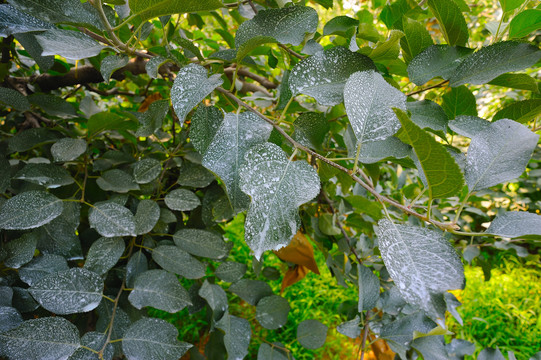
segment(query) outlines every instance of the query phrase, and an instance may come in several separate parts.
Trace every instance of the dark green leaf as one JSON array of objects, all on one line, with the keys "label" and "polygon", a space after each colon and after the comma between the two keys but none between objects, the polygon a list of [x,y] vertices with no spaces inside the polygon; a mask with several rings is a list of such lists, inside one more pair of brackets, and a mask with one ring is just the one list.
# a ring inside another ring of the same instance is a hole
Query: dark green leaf
[{"label": "dark green leaf", "polygon": [[20,132],[8,140],[8,147],[10,152],[24,152],[41,145],[55,142],[59,137],[57,133],[53,132],[46,128],[35,128]]},{"label": "dark green leaf", "polygon": [[216,321],[220,320],[227,311],[228,307],[228,301],[227,296],[223,288],[218,285],[212,284],[210,284],[206,279],[198,292],[199,296],[200,296],[206,300],[213,312],[213,319]]},{"label": "dark green leaf", "polygon": [[504,73],[522,70],[535,64],[541,57],[541,52],[537,47],[530,44],[513,41],[505,41],[496,43],[482,48],[462,60],[460,64],[449,78],[450,82],[450,86],[455,87],[468,83],[473,84],[484,84],[489,82]]},{"label": "dark green leaf", "polygon": [[19,33],[14,36],[17,41],[21,44],[28,53],[33,60],[37,63],[41,71],[48,71],[54,64],[54,56],[41,56],[43,50],[36,38],[36,33]]},{"label": "dark green leaf", "polygon": [[227,312],[216,325],[219,328],[225,332],[224,339],[224,344],[226,348],[229,359],[243,359],[248,353],[248,348],[251,336],[251,330],[250,323],[245,319],[230,315]]},{"label": "dark green leaf", "polygon": [[407,109],[411,114],[411,119],[415,124],[424,129],[427,128],[437,134],[442,136],[439,137],[445,138],[444,134],[447,132],[447,127],[448,119],[446,114],[443,110],[441,106],[436,103],[429,100],[421,100],[423,101],[406,102]]},{"label": "dark green leaf", "polygon": [[471,193],[514,179],[523,173],[534,149],[537,145],[539,136],[532,132],[526,127],[509,119],[503,119],[492,123],[483,131],[476,133],[472,138],[467,155],[467,162],[465,170],[465,179]]},{"label": "dark green leaf", "polygon": [[148,199],[144,199],[139,202],[135,216],[136,234],[140,235],[145,234],[151,231],[154,227],[158,221],[160,217],[160,209],[158,205],[155,201]]},{"label": "dark green leaf", "polygon": [[81,155],[85,153],[87,148],[87,145],[85,141],[81,139],[63,138],[53,144],[51,148],[51,153],[53,157],[56,162],[62,162],[71,161],[77,159]]},{"label": "dark green leaf", "polygon": [[360,323],[360,317],[356,314],[355,318],[349,321],[344,322],[337,326],[336,330],[341,334],[347,336],[352,339],[355,339],[360,336],[361,332]]},{"label": "dark green leaf", "polygon": [[226,258],[229,252],[229,247],[223,240],[221,236],[213,232],[197,229],[182,229],[174,234],[173,238],[177,246],[187,252],[193,255],[198,256],[215,259]]},{"label": "dark green leaf", "polygon": [[54,28],[54,25],[17,10],[17,9],[10,5],[2,4],[0,7],[0,36],[5,38],[13,34],[24,33],[28,32],[45,30]]},{"label": "dark green leaf", "polygon": [[300,323],[297,328],[297,339],[304,348],[311,349],[316,349],[321,347],[325,342],[327,335],[328,327],[317,320],[313,320],[305,320]]},{"label": "dark green leaf", "polygon": [[216,276],[223,281],[230,282],[235,282],[241,279],[244,275],[246,273],[247,267],[246,265],[241,263],[228,261],[229,262],[224,262],[219,265],[215,272]]},{"label": "dark green leaf", "polygon": [[0,87],[0,102],[7,106],[19,111],[25,111],[30,110],[30,104],[27,98],[17,91],[15,90],[3,87]]},{"label": "dark green leaf", "polygon": [[36,35],[36,38],[43,50],[42,55],[59,55],[71,60],[78,60],[95,56],[99,54],[105,47],[83,33],[69,30],[51,29]]},{"label": "dark green leaf", "polygon": [[505,358],[499,349],[499,348],[494,349],[492,348],[487,347],[480,352],[478,358],[477,356],[477,360],[505,360]]},{"label": "dark green leaf", "polygon": [[526,237],[530,238],[533,236],[537,238],[541,236],[541,216],[533,213],[523,212],[505,212],[494,219],[487,230],[486,233],[509,238]]},{"label": "dark green leaf", "polygon": [[358,71],[362,71],[371,69],[375,70],[375,66],[371,59],[358,53],[352,52],[343,47],[337,46],[316,54],[301,61],[292,69],[289,78],[289,85],[293,95],[304,94],[315,98],[320,104],[332,106],[338,104],[343,101],[344,87],[350,75]]},{"label": "dark green leaf", "polygon": [[148,109],[139,119],[140,124],[135,134],[138,137],[144,137],[149,136],[157,132],[161,128],[163,120],[167,114],[169,110],[169,100],[158,100],[149,105]]},{"label": "dark green leaf", "polygon": [[72,268],[72,269],[55,273],[42,278],[29,289],[32,296],[46,309],[57,314],[71,314],[91,311],[97,307],[102,299],[104,286],[103,281],[99,275],[86,269],[78,268]]},{"label": "dark green leaf", "polygon": [[8,160],[2,156],[0,156],[0,193],[4,193],[11,183],[11,166]]},{"label": "dark green leaf", "polygon": [[240,169],[244,162],[244,156],[254,145],[263,143],[269,138],[272,128],[272,126],[264,120],[250,112],[246,112],[238,114],[227,113],[213,140],[209,145],[203,159],[202,164],[219,177],[225,185],[226,189],[234,214],[247,209],[251,200],[240,188]]},{"label": "dark green leaf", "polygon": [[219,108],[210,106],[204,106],[202,105],[197,108],[192,117],[190,129],[190,138],[194,147],[199,153],[204,154],[211,143],[218,130],[223,122],[224,116],[222,112]]},{"label": "dark green leaf", "polygon": [[43,186],[46,188],[55,188],[72,184],[74,180],[66,169],[60,166],[51,164],[34,164],[30,163],[15,174],[13,178],[28,181],[28,182]]},{"label": "dark green leaf", "polygon": [[202,263],[183,250],[175,246],[167,245],[161,245],[153,250],[152,255],[153,260],[160,265],[164,269],[183,276],[189,279],[198,279],[205,276],[206,265]]},{"label": "dark green leaf", "polygon": [[192,304],[188,293],[180,283],[175,275],[169,272],[162,270],[150,270],[141,274],[136,278],[134,288],[131,292],[128,299],[132,305],[138,309],[149,306],[171,313],[175,313]]},{"label": "dark green leaf", "polygon": [[463,360],[465,355],[472,355],[475,351],[476,348],[474,344],[468,341],[460,339],[453,339],[450,344],[445,345],[450,358],[450,360]]},{"label": "dark green leaf", "polygon": [[158,178],[162,170],[161,162],[152,158],[145,158],[135,163],[133,173],[135,182],[139,184],[146,184]]},{"label": "dark green leaf", "polygon": [[78,328],[63,317],[45,317],[25,321],[19,326],[0,335],[0,347],[3,351],[3,355],[7,356],[10,360],[31,360],[54,359],[65,359],[71,356],[80,345]]},{"label": "dark green leaf", "polygon": [[159,319],[143,318],[130,326],[122,338],[122,348],[128,360],[135,360],[139,359],[152,360],[176,360],[183,356],[193,345],[183,342],[177,341],[178,331],[174,325],[168,323],[164,320]]},{"label": "dark green leaf", "polygon": [[19,238],[6,242],[2,249],[6,252],[6,258],[3,260],[5,267],[17,269],[31,261],[34,255],[36,249],[37,243],[37,237],[26,234]]},{"label": "dark green leaf", "polygon": [[110,112],[100,112],[95,114],[90,117],[87,124],[88,134],[89,138],[94,136],[104,131],[109,130],[133,130],[136,128],[136,124],[132,120]]},{"label": "dark green leaf", "polygon": [[189,211],[194,209],[201,204],[199,198],[192,192],[188,190],[184,189],[177,189],[168,193],[165,197],[165,203],[171,210],[184,211]]},{"label": "dark green leaf", "polygon": [[375,307],[380,295],[380,283],[378,277],[370,269],[362,265],[358,265],[358,283],[359,291],[358,310],[361,314],[365,310],[370,310]]},{"label": "dark green leaf", "polygon": [[[81,338],[81,345],[87,347],[85,348],[81,347],[77,349],[73,355],[69,357],[69,360],[101,360],[96,353],[92,352],[86,348],[92,349],[96,351],[100,351],[103,347],[107,339],[107,335],[102,333],[92,331],[84,334]],[[103,355],[103,360],[112,360],[114,354],[113,345],[109,343],[105,348]]]},{"label": "dark green leaf", "polygon": [[330,129],[329,125],[323,113],[308,112],[302,114],[296,118],[293,124],[295,131],[293,135],[294,139],[305,146],[310,147],[314,149],[321,150],[324,139]]},{"label": "dark green leaf", "polygon": [[143,21],[153,18],[166,15],[188,13],[213,10],[217,9],[223,6],[220,0],[128,0],[129,5],[133,13],[139,15]]},{"label": "dark green leaf", "polygon": [[[369,142],[362,144],[359,155],[359,163],[370,164],[378,162],[387,158],[395,158],[399,159],[404,158],[410,155],[410,147],[402,142],[397,137],[389,137],[383,140]],[[344,140],[348,149],[348,155],[351,157],[356,157],[357,153],[357,147],[358,141],[349,125],[344,136]]]},{"label": "dark green leaf", "polygon": [[126,236],[135,236],[135,222],[133,214],[126,208],[114,202],[102,202],[95,205],[89,212],[89,220],[90,226],[96,230],[101,235],[105,237]]},{"label": "dark green leaf", "polygon": [[446,114],[449,119],[454,119],[460,115],[468,115],[477,116],[477,106],[475,97],[472,93],[468,88],[464,86],[459,86],[461,87],[454,88],[442,96],[442,107]]},{"label": "dark green leaf", "polygon": [[141,250],[131,256],[126,266],[126,286],[129,288],[134,288],[135,281],[138,275],[148,270],[148,262],[146,257]]},{"label": "dark green leaf", "polygon": [[61,271],[65,271],[69,269],[66,259],[60,255],[52,254],[46,254],[35,258],[30,262],[18,270],[20,279],[29,285],[32,286],[37,283],[43,278]]},{"label": "dark green leaf", "polygon": [[72,104],[68,102],[60,97],[54,95],[46,94],[36,93],[28,96],[28,100],[34,105],[39,107],[48,114],[64,118],[69,118],[77,116],[76,111]]},{"label": "dark green leaf", "polygon": [[503,86],[516,89],[529,90],[538,93],[539,91],[537,81],[530,76],[526,74],[503,74],[487,83],[491,85]]},{"label": "dark green leaf", "polygon": [[255,306],[263,298],[274,294],[273,293],[271,287],[265,282],[257,280],[243,279],[233,284],[229,287],[229,291],[235,294],[248,303]]},{"label": "dark green leaf", "polygon": [[171,90],[171,100],[176,114],[182,124],[190,111],[217,87],[222,85],[223,81],[218,73],[207,77],[207,70],[202,66],[195,64],[191,64],[181,69],[178,72]]},{"label": "dark green leaf", "polygon": [[393,351],[394,351],[405,358],[405,353],[408,349],[408,345],[413,341],[413,335],[415,331],[423,333],[429,333],[437,325],[421,312],[417,312],[413,313],[392,322],[384,325],[381,330],[380,336],[387,341]]},{"label": "dark green leaf", "polygon": [[[17,327],[24,321],[21,315],[18,310],[13,307],[7,306],[0,306],[0,333],[2,333]],[[1,345],[1,339],[0,342]]]},{"label": "dark green leaf", "polygon": [[261,343],[258,352],[257,356],[257,360],[294,360],[294,359],[289,350],[283,350],[287,348],[281,343],[275,343],[269,344],[265,343]]},{"label": "dark green leaf", "polygon": [[330,20],[326,23],[323,29],[323,36],[334,34],[343,35],[350,29],[354,27],[359,25],[359,20],[351,18],[347,16],[336,16]]},{"label": "dark green leaf", "polygon": [[63,205],[62,201],[53,195],[43,191],[28,191],[17,195],[9,199],[0,206],[0,228],[10,230],[18,230],[29,229],[39,227],[50,222],[61,214],[63,210]]},{"label": "dark green leaf", "polygon": [[129,60],[129,56],[120,55],[122,56],[114,55],[109,55],[103,59],[100,65],[100,71],[102,76],[106,83],[109,83],[110,78],[114,71],[123,67],[128,64]]},{"label": "dark green leaf", "polygon": [[520,123],[525,123],[537,117],[541,112],[541,99],[530,99],[516,102],[504,108],[499,111],[494,115],[493,120],[494,121],[506,118],[514,120]]},{"label": "dark green leaf", "polygon": [[447,43],[452,46],[465,46],[469,37],[467,25],[463,16],[459,8],[453,0],[428,0],[427,4],[437,19],[439,23]]},{"label": "dark green leaf", "polygon": [[290,306],[287,300],[280,296],[273,295],[262,298],[258,302],[256,308],[256,318],[261,325],[267,329],[277,329],[283,326],[287,322]]},{"label": "dark green leaf", "polygon": [[118,237],[108,238],[104,238],[102,237],[94,242],[89,249],[84,266],[85,269],[92,271],[100,275],[106,274],[118,261],[124,252],[125,246],[123,239]]},{"label": "dark green leaf", "polygon": [[292,162],[288,159],[282,149],[271,143],[254,146],[245,156],[245,161],[240,170],[241,178],[240,189],[250,196],[252,200],[245,222],[245,240],[254,253],[258,260],[265,250],[277,250],[288,245],[300,226],[300,218],[298,212],[298,207],[314,198],[319,193],[320,183],[318,175],[312,167],[303,161]]}]

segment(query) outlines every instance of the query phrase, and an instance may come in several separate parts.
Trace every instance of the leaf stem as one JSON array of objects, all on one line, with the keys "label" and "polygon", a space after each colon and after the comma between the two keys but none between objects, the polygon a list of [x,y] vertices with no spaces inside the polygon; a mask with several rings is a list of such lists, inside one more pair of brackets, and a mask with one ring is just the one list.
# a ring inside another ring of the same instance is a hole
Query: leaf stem
[{"label": "leaf stem", "polygon": [[453,222],[456,224],[457,224],[460,217],[461,213],[463,210],[471,194],[472,193],[468,193],[464,199],[461,203],[459,209],[458,209]]},{"label": "leaf stem", "polygon": [[99,351],[93,349],[86,346],[80,345],[79,347],[83,349],[87,350],[95,354],[99,354]]},{"label": "leaf stem", "polygon": [[355,175],[358,169],[358,160],[360,156],[362,144],[362,141],[359,141],[357,145],[356,154],[353,168],[352,173]]},{"label": "leaf stem", "polygon": [[291,104],[294,100],[294,96],[291,96],[291,97],[284,108],[279,117],[277,121],[276,120],[276,124],[280,124],[282,122],[286,115],[288,109]]},{"label": "leaf stem", "polygon": [[105,295],[102,295],[102,297],[114,303],[115,301],[115,300]]},{"label": "leaf stem", "polygon": [[125,288],[125,282],[123,281],[115,299],[113,301],[114,305],[112,310],[110,322],[109,322],[107,338],[102,347],[98,353],[98,354],[101,360],[102,359],[107,345],[110,343],[114,342],[115,340],[111,341],[111,339],[113,328],[114,320],[116,315],[116,311],[118,307],[119,300],[122,293]]}]

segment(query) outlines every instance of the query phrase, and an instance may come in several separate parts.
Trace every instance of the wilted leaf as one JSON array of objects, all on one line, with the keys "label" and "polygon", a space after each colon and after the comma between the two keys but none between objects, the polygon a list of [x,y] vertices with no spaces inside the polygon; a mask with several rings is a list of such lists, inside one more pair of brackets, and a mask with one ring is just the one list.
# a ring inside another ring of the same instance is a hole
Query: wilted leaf
[{"label": "wilted leaf", "polygon": [[285,261],[304,266],[319,275],[320,273],[316,262],[314,256],[313,246],[303,233],[298,231],[292,239],[289,245],[276,251],[275,254],[281,259]]},{"label": "wilted leaf", "polygon": [[306,267],[301,265],[296,265],[293,267],[288,269],[284,275],[281,285],[281,293],[288,287],[303,279],[307,275],[310,270]]}]

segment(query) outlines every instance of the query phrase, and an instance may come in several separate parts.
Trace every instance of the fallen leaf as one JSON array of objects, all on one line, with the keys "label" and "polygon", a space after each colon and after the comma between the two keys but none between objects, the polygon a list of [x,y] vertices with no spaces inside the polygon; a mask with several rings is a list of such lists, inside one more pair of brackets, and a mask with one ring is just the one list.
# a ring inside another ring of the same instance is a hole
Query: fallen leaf
[{"label": "fallen leaf", "polygon": [[288,246],[274,252],[281,260],[305,267],[319,275],[320,273],[314,257],[314,251],[312,245],[303,233],[299,231],[293,238]]},{"label": "fallen leaf", "polygon": [[307,267],[300,265],[296,265],[293,267],[289,268],[283,278],[281,288],[281,293],[283,292],[285,288],[292,285],[301,280],[306,276],[309,270]]}]

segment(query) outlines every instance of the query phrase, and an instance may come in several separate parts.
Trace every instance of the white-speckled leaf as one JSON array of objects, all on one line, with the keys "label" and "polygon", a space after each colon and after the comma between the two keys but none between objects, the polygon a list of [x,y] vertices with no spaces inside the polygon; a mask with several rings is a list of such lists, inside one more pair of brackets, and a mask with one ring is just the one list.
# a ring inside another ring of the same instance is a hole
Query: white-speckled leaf
[{"label": "white-speckled leaf", "polygon": [[408,102],[406,104],[408,112],[411,112],[411,119],[415,124],[424,129],[427,128],[444,138],[444,135],[447,130],[448,118],[441,106],[436,103],[429,100],[424,100],[420,101]]},{"label": "white-speckled leaf", "polygon": [[50,222],[61,214],[63,210],[63,205],[62,201],[53,195],[43,191],[36,191],[32,191],[24,192],[13,197],[4,202],[0,208],[0,229],[13,230],[21,230],[39,227]]},{"label": "white-speckled leaf", "polygon": [[23,265],[31,261],[34,255],[36,249],[37,243],[37,237],[26,234],[17,239],[12,240],[4,244],[3,249],[6,255],[3,261],[5,267],[17,269]]},{"label": "white-speckled leaf", "polygon": [[191,191],[184,189],[177,189],[170,192],[166,195],[164,200],[166,205],[172,210],[183,211],[189,211],[194,209],[201,204],[200,199]]},{"label": "white-speckled leaf", "polygon": [[[99,358],[98,354],[94,353],[87,349],[81,347],[76,350],[74,354],[70,356],[68,360],[112,360],[114,354],[113,345],[108,343],[103,354],[103,359]],[[81,338],[81,345],[96,351],[100,351],[105,343],[107,339],[107,334],[93,331],[84,334]]]},{"label": "white-speckled leaf", "polygon": [[124,55],[109,55],[103,59],[100,65],[100,71],[102,76],[106,83],[109,83],[110,78],[114,71],[123,67],[129,63],[129,57]]},{"label": "white-speckled leaf", "polygon": [[148,261],[144,253],[140,250],[131,256],[126,266],[126,286],[129,288],[134,288],[135,281],[138,275],[148,270]]},{"label": "white-speckled leaf", "polygon": [[183,342],[177,341],[178,331],[174,325],[170,324],[164,320],[148,318],[143,318],[130,326],[122,339],[122,348],[128,360],[138,360],[142,359],[149,360],[176,360],[183,356],[193,345]]},{"label": "white-speckled leaf", "polygon": [[355,339],[360,336],[361,332],[360,323],[360,317],[356,314],[355,318],[349,321],[344,322],[337,326],[336,330],[341,334],[350,337],[351,339]]},{"label": "white-speckled leaf", "polygon": [[206,300],[213,312],[213,319],[216,321],[220,320],[224,314],[228,309],[228,302],[227,295],[221,286],[214,284],[210,284],[206,279],[198,292],[199,296]]},{"label": "white-speckled leaf", "polygon": [[401,92],[386,82],[382,76],[374,71],[361,71],[353,74],[348,80],[344,89],[344,101],[348,117],[355,135],[359,142],[363,143],[373,141],[382,140],[391,136],[397,132],[400,127],[400,123],[392,108],[398,108],[406,111],[406,96]]},{"label": "white-speckled leaf", "polygon": [[277,329],[286,324],[290,308],[289,302],[283,297],[276,295],[273,295],[262,298],[257,304],[256,309],[256,318],[263,327],[267,329]]},{"label": "white-speckled leaf", "polygon": [[24,321],[20,313],[16,308],[9,306],[0,306],[0,333],[2,333],[17,327]]},{"label": "white-speckled leaf", "polygon": [[173,239],[177,246],[187,252],[193,255],[198,256],[215,259],[220,259],[225,257],[228,255],[230,247],[224,241],[221,235],[214,232],[197,229],[181,229],[174,234]]},{"label": "white-speckled leaf", "polygon": [[[377,162],[390,157],[399,159],[409,156],[411,152],[411,148],[396,137],[389,137],[384,140],[369,142],[362,145],[359,157],[359,163],[369,164]],[[356,157],[358,141],[352,129],[349,125],[344,136],[344,138],[348,151],[348,157]]]},{"label": "white-speckled leaf", "polygon": [[102,237],[95,241],[91,246],[88,252],[84,267],[86,269],[94,272],[100,275],[106,274],[110,269],[114,267],[123,253],[125,248],[124,240],[119,237],[106,238]]},{"label": "white-speckled leaf", "polygon": [[162,170],[161,162],[153,158],[146,158],[141,160],[140,160],[135,163],[133,173],[136,183],[141,184],[145,184],[150,182],[158,178]]},{"label": "white-speckled leaf", "polygon": [[219,265],[215,272],[216,276],[223,281],[230,282],[235,282],[239,280],[243,277],[246,272],[247,268],[246,264],[235,262],[227,261],[229,262],[224,262]]},{"label": "white-speckled leaf", "polygon": [[529,238],[533,236],[538,238],[541,237],[541,216],[534,213],[524,212],[505,212],[494,219],[487,230],[487,234],[491,234],[510,238],[525,237]]},{"label": "white-speckled leaf", "polygon": [[[17,110],[22,111],[26,111],[30,109],[30,103],[26,97],[17,91],[9,88],[0,87],[0,103]],[[27,133],[28,129],[27,131],[19,132],[20,136],[24,138],[27,134],[31,134],[31,132]],[[10,142],[16,141],[10,139]]]},{"label": "white-speckled leaf", "polygon": [[53,157],[55,162],[62,162],[69,161],[77,159],[80,155],[84,154],[87,148],[86,140],[81,139],[63,138],[53,144],[51,148],[51,153]]},{"label": "white-speckled leaf", "polygon": [[74,183],[74,180],[66,169],[58,165],[41,163],[30,163],[26,165],[12,177],[16,179],[28,181],[28,182],[43,186],[46,188],[56,188]]},{"label": "white-speckled leaf", "polygon": [[97,185],[104,191],[112,191],[120,193],[126,193],[133,190],[138,190],[140,189],[133,176],[124,171],[117,169],[112,169],[104,172],[96,181]]},{"label": "white-speckled leaf", "polygon": [[466,137],[473,138],[477,134],[481,132],[486,131],[491,126],[491,122],[475,116],[460,115],[453,120],[448,123],[450,129],[458,134]]},{"label": "white-speckled leaf", "polygon": [[63,317],[42,317],[44,318],[33,319],[25,321],[19,326],[0,335],[0,348],[5,356],[11,360],[32,360],[55,359],[66,359],[75,352],[80,345],[78,328]]},{"label": "white-speckled leaf", "polygon": [[69,269],[66,259],[62,256],[54,254],[44,254],[43,256],[37,257],[23,267],[19,269],[19,276],[21,280],[31,286],[37,283],[43,278],[55,273]]},{"label": "white-speckled leaf", "polygon": [[256,144],[264,143],[269,137],[272,130],[272,126],[264,120],[250,112],[235,114],[227,113],[213,140],[209,145],[203,157],[202,165],[211,171],[219,177],[225,185],[228,196],[235,214],[248,208],[250,201],[249,197],[240,189],[240,169],[244,161],[244,157],[247,151]]},{"label": "white-speckled leaf", "polygon": [[17,9],[10,5],[6,4],[2,4],[0,7],[0,36],[5,38],[13,34],[23,33],[35,31],[40,31],[54,28],[54,25],[43,21],[30,15],[17,10]]},{"label": "white-speckled leaf", "polygon": [[380,295],[380,283],[378,277],[370,269],[362,265],[358,265],[358,284],[359,290],[358,311],[361,312],[365,310],[369,310],[375,307]]},{"label": "white-speckled leaf", "polygon": [[316,171],[307,163],[303,161],[289,161],[284,151],[276,145],[269,143],[254,146],[245,156],[245,161],[240,170],[241,177],[240,188],[252,198],[245,222],[245,240],[256,256],[259,259],[265,250],[277,250],[288,245],[300,226],[300,217],[298,213],[298,207],[314,198],[319,193],[320,181]]},{"label": "white-speckled leaf", "polygon": [[176,114],[182,124],[190,110],[192,109],[216,88],[224,82],[217,73],[207,78],[207,70],[202,66],[195,64],[191,64],[181,69],[178,72],[171,90],[171,100]]},{"label": "white-speckled leaf", "polygon": [[316,33],[318,22],[318,15],[314,8],[303,6],[292,6],[287,8],[275,9],[261,10],[251,19],[242,23],[237,31],[235,39],[235,43],[237,51],[237,59],[242,59],[254,48],[264,43],[275,42],[297,46],[303,42],[306,34]]},{"label": "white-speckled leaf", "polygon": [[143,199],[138,204],[136,213],[134,218],[135,222],[136,230],[136,234],[139,235],[145,234],[151,231],[158,221],[160,217],[160,209],[157,203],[153,200],[147,199]]},{"label": "white-speckled leaf", "polygon": [[156,132],[161,128],[163,121],[169,110],[169,100],[158,100],[151,103],[147,111],[142,114],[139,118],[139,126],[134,136],[141,137],[146,137],[151,135]]},{"label": "white-speckled leaf", "polygon": [[465,171],[465,178],[470,192],[481,190],[518,177],[524,172],[526,166],[539,139],[539,135],[532,132],[525,126],[507,118],[492,123],[484,130],[474,134],[468,150]]},{"label": "white-speckled leaf", "polygon": [[147,271],[139,275],[135,281],[135,285],[128,298],[131,304],[138,309],[148,306],[171,313],[175,313],[192,304],[188,292],[180,283],[175,275],[164,270],[160,270],[156,269]]},{"label": "white-speckled leaf", "polygon": [[211,106],[204,106],[202,105],[197,108],[192,117],[190,128],[190,138],[194,147],[199,153],[204,154],[215,136],[223,121],[224,117],[223,113],[219,108]]},{"label": "white-speckled leaf", "polygon": [[328,327],[317,320],[309,319],[310,320],[305,320],[298,325],[297,330],[297,339],[304,348],[311,349],[316,349],[321,347],[325,342],[327,335]]},{"label": "white-speckled leaf", "polygon": [[440,314],[432,300],[432,296],[444,293],[449,290],[461,289],[464,284],[464,272],[462,263],[452,245],[445,239],[441,233],[435,230],[409,225],[395,224],[386,219],[378,221],[377,235],[381,254],[386,267],[404,299],[409,303],[420,307],[433,317],[438,317]]},{"label": "white-speckled leaf", "polygon": [[52,55],[59,55],[71,60],[80,60],[86,58],[92,57],[99,54],[105,47],[90,37],[80,32],[68,30],[52,29],[36,35],[36,38],[43,50],[41,56]]},{"label": "white-speckled leaf", "polygon": [[194,163],[190,161],[185,161],[179,170],[179,174],[178,178],[177,183],[182,186],[187,186],[197,188],[202,188],[206,187],[212,183],[216,178],[211,172],[201,165]]},{"label": "white-speckled leaf", "polygon": [[350,75],[358,71],[376,69],[373,61],[369,58],[361,54],[352,52],[342,46],[338,46],[318,53],[299,62],[292,70],[289,77],[289,85],[293,95],[304,94],[312,97],[316,99],[319,104],[332,106],[343,102],[344,87]]},{"label": "white-speckled leaf", "polygon": [[97,203],[89,212],[89,219],[90,227],[94,228],[99,234],[105,237],[126,236],[134,236],[136,227],[134,217],[130,210],[112,201]]},{"label": "white-speckled leaf", "polygon": [[183,250],[176,246],[168,245],[161,245],[153,250],[152,255],[153,260],[164,269],[183,276],[189,279],[197,279],[205,276],[206,265],[202,263]]},{"label": "white-speckled leaf", "polygon": [[263,281],[258,280],[246,279],[241,279],[233,284],[229,287],[229,291],[235,294],[248,303],[254,306],[263,298],[274,294],[269,284]]},{"label": "white-speckled leaf", "polygon": [[73,268],[68,270],[55,273],[41,279],[29,289],[30,294],[46,309],[57,314],[71,314],[91,311],[97,307],[102,299],[104,283],[99,275],[86,269],[78,268]]},{"label": "white-speckled leaf", "polygon": [[228,359],[233,360],[242,360],[248,353],[248,348],[251,336],[251,326],[247,319],[237,317],[226,313],[216,325],[219,328],[225,332],[224,339],[224,344],[228,355]]},{"label": "white-speckled leaf", "polygon": [[150,77],[154,79],[158,78],[159,70],[160,66],[166,62],[171,60],[160,56],[155,56],[150,59],[149,59],[145,65],[145,69],[149,77]]}]

